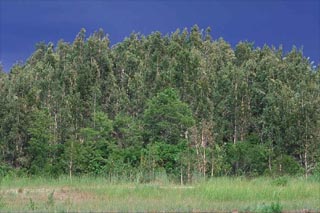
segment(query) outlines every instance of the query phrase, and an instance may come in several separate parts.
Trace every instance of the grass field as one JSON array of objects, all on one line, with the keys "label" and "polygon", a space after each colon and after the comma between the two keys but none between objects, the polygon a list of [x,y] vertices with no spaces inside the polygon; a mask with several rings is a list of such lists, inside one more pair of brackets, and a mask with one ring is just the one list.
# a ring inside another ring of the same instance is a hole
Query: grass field
[{"label": "grass field", "polygon": [[191,185],[179,185],[160,181],[150,184],[145,184],[122,182],[111,182],[103,178],[92,178],[87,177],[75,178],[71,182],[67,177],[57,179],[35,178],[3,178],[0,184],[0,211],[32,211],[43,212],[41,211],[59,212],[118,211],[135,211],[172,211],[178,212],[185,211],[191,211],[198,212],[202,211],[229,212],[236,210],[240,212],[258,212],[303,211],[308,212],[307,210],[315,212],[320,210],[320,182],[315,180],[306,180],[302,178],[280,178],[276,179],[266,178],[247,179],[245,178],[216,178],[205,181],[199,181]]}]

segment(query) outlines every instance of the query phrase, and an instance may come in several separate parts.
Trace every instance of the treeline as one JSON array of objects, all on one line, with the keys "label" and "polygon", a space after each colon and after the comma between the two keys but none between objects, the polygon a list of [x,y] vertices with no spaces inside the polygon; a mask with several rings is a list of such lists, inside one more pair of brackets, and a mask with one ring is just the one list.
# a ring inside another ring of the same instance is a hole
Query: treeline
[{"label": "treeline", "polygon": [[187,182],[196,176],[249,175],[308,175],[320,171],[320,71],[296,48],[285,54],[283,49],[266,46],[257,49],[251,42],[239,42],[234,49],[223,39],[213,40],[210,35],[210,28],[204,31],[195,26],[189,30],[177,31],[169,35],[156,32],[146,36],[134,32],[123,41],[111,46],[107,35],[100,29],[88,38],[82,29],[71,44],[60,40],[57,45],[38,43],[35,51],[25,63],[14,65],[8,73],[0,72],[0,141],[1,153],[0,172],[33,175],[93,175],[118,176],[145,181],[153,180],[158,173],[165,174],[171,179]]}]

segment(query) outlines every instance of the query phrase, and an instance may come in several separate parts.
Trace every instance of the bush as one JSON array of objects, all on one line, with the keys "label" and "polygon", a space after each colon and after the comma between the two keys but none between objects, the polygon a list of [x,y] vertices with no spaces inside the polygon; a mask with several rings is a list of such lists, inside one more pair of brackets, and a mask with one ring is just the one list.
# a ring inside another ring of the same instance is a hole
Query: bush
[{"label": "bush", "polygon": [[8,165],[3,163],[0,163],[0,177],[3,177],[7,175],[11,172],[12,168]]},{"label": "bush", "polygon": [[289,175],[299,175],[303,174],[303,169],[299,164],[292,156],[286,155],[282,155],[275,159],[275,161],[273,162],[271,174],[274,176]]},{"label": "bush", "polygon": [[245,141],[239,142],[235,144],[230,144],[227,148],[227,157],[230,164],[233,168],[233,175],[244,175],[255,176],[262,175],[268,167],[268,157],[267,153],[268,151],[267,147],[263,145],[258,143],[254,139],[253,141],[249,140],[250,141]]},{"label": "bush", "polygon": [[316,181],[320,182],[320,163],[318,163],[314,170],[313,169],[311,179]]}]

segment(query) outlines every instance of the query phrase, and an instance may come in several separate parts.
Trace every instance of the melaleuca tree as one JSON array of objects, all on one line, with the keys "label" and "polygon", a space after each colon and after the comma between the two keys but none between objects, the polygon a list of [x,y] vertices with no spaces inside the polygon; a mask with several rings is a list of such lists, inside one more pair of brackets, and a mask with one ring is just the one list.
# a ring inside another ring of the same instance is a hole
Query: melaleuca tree
[{"label": "melaleuca tree", "polygon": [[91,116],[92,106],[91,108],[92,102],[88,101],[91,97],[92,93],[91,92],[91,87],[93,83],[95,77],[91,71],[90,66],[91,66],[90,62],[90,58],[87,57],[88,44],[86,41],[85,29],[81,29],[74,41],[72,45],[72,55],[71,53],[72,66],[70,69],[74,70],[76,75],[75,82],[75,94],[79,95],[79,100],[77,106],[78,111],[80,114],[79,116],[75,117],[78,127],[84,127],[86,122],[90,120]]},{"label": "melaleuca tree", "polygon": [[309,67],[306,72],[311,72],[303,77],[306,77],[300,81],[299,90],[299,95],[297,95],[297,106],[299,106],[297,114],[297,126],[296,124],[298,135],[299,147],[294,154],[299,155],[300,161],[304,169],[305,176],[307,177],[316,168],[319,157],[320,150],[319,135],[319,128],[320,114],[319,110],[316,106],[320,104],[319,96],[320,92],[319,84],[316,83],[316,77]]},{"label": "melaleuca tree", "polygon": [[52,119],[48,111],[49,110],[38,110],[34,111],[31,115],[32,120],[28,128],[28,133],[30,138],[28,142],[27,147],[28,168],[30,173],[37,175],[49,174],[53,175],[55,168],[58,163],[56,158],[55,160],[55,154],[57,150],[57,144],[53,140],[53,132],[51,131],[53,123]]},{"label": "melaleuca tree", "polygon": [[[189,103],[192,103],[192,99],[195,97],[194,94],[195,92],[193,86],[195,86],[194,84],[190,84],[190,82],[194,82],[199,76],[198,77],[200,62],[200,56],[199,52],[195,47],[191,46],[187,46],[183,48],[181,48],[177,53],[176,51],[176,56],[175,58],[177,63],[175,65],[174,69],[173,78],[176,88],[180,90],[182,100]],[[189,41],[185,40],[187,41],[184,42],[188,44]]]},{"label": "melaleuca tree", "polygon": [[100,29],[87,39],[86,51],[86,55],[85,57],[88,62],[89,66],[86,72],[90,77],[90,82],[86,83],[88,84],[89,99],[85,99],[91,104],[88,106],[90,109],[90,114],[93,114],[93,118],[95,113],[95,112],[102,104],[105,100],[102,95],[102,91],[104,91],[104,96],[110,96],[109,91],[107,92],[108,87],[111,87],[111,85],[106,85],[106,80],[110,80],[108,75],[110,75],[112,71],[111,70],[111,66],[109,42],[108,36],[104,34],[103,30]]},{"label": "melaleuca tree", "polygon": [[142,126],[140,121],[133,117],[127,115],[123,113],[119,113],[115,118],[113,124],[113,137],[115,140],[117,146],[123,153],[123,164],[128,164],[133,167],[138,167],[140,162],[141,149],[143,144],[142,131]]},{"label": "melaleuca tree", "polygon": [[[0,110],[0,120],[4,121],[6,117],[6,89],[5,87],[8,81],[8,76],[4,71],[2,67],[2,65],[0,62],[0,105],[2,106]],[[6,164],[5,161],[5,154],[8,147],[7,146],[5,138],[6,131],[4,128],[4,124],[2,121],[0,124],[0,149],[2,150],[0,153],[0,163],[1,167],[2,168],[2,165]],[[0,173],[2,173],[2,170],[3,169],[0,169],[1,170]]]},{"label": "melaleuca tree", "polygon": [[240,80],[239,89],[239,101],[235,104],[239,106],[237,110],[238,110],[236,117],[238,117],[238,122],[239,140],[244,141],[249,134],[250,129],[254,128],[254,125],[251,123],[253,119],[251,110],[252,108],[252,85],[254,81],[254,71],[255,67],[253,51],[253,45],[249,43],[239,43],[235,50],[235,63],[238,69],[238,76],[241,76]]},{"label": "melaleuca tree", "polygon": [[180,171],[176,169],[180,168],[179,161],[179,155],[184,149],[187,143],[186,138],[188,128],[194,124],[192,113],[187,104],[183,103],[174,89],[169,88],[159,93],[154,97],[148,101],[146,109],[144,113],[144,118],[145,144],[152,144],[148,147],[156,146],[161,160],[157,162],[159,166],[163,166],[167,173],[178,175]]},{"label": "melaleuca tree", "polygon": [[260,142],[263,143],[268,144],[268,154],[269,152],[268,161],[268,165],[269,171],[273,170],[273,163],[274,157],[279,154],[275,154],[276,146],[276,141],[280,141],[278,135],[279,131],[277,128],[278,125],[276,120],[279,118],[279,113],[277,105],[276,90],[277,92],[276,84],[274,84],[277,75],[275,72],[278,66],[278,58],[277,60],[274,53],[269,47],[265,46],[261,49],[259,49],[254,52],[254,58],[252,62],[254,66],[252,74],[254,76],[252,84],[252,114],[254,118],[253,123],[255,127],[255,133],[259,135]]},{"label": "melaleuca tree", "polygon": [[162,81],[166,78],[166,74],[168,62],[167,63],[168,58],[166,57],[167,51],[167,46],[166,48],[168,42],[167,37],[163,37],[160,32],[154,32],[146,38],[145,44],[144,42],[147,55],[145,59],[146,65],[144,73],[145,85],[147,88],[146,92],[146,96],[150,98],[152,95],[161,90],[164,89],[165,84],[170,83]]},{"label": "melaleuca tree", "polygon": [[23,66],[16,64],[11,70],[8,77],[9,81],[8,80],[5,86],[5,100],[6,104],[3,106],[5,110],[5,115],[2,121],[2,124],[5,131],[3,133],[4,138],[7,149],[6,150],[6,158],[8,163],[13,166],[20,168],[26,166],[27,162],[26,150],[25,150],[28,138],[27,129],[30,121],[29,114],[31,110],[33,103],[30,103],[27,94],[29,90],[30,92],[32,84],[28,83],[32,81],[32,74],[23,72]]},{"label": "melaleuca tree", "polygon": [[147,107],[144,113],[144,119],[147,138],[147,142],[158,141],[162,141],[171,144],[177,144],[181,138],[184,138],[184,134],[187,129],[193,125],[194,121],[192,115],[192,113],[187,104],[183,103],[179,98],[177,93],[174,89],[170,88],[159,93],[154,97],[148,101]]},{"label": "melaleuca tree", "polygon": [[292,101],[293,102],[290,113],[293,114],[290,123],[289,132],[293,137],[289,138],[292,139],[286,143],[286,149],[287,153],[300,163],[304,170],[306,178],[315,167],[319,150],[318,136],[318,130],[317,132],[319,117],[319,109],[315,106],[319,105],[319,84],[317,84],[317,78],[316,73],[312,70],[310,62],[302,56],[302,53],[293,49],[288,55],[286,59],[287,67],[288,65],[287,71],[291,72],[294,76],[290,80],[287,85],[293,90]]},{"label": "melaleuca tree", "polygon": [[[230,109],[231,98],[232,78],[230,78],[230,74],[233,68],[233,62],[235,57],[234,52],[231,48],[229,44],[222,39],[218,40],[213,42],[210,49],[209,53],[209,57],[206,67],[209,67],[205,74],[209,75],[210,82],[209,85],[211,85],[208,99],[212,101],[213,106],[211,106],[212,111],[212,121],[216,124],[214,129],[217,141],[221,146],[224,142],[228,142],[232,140],[232,128],[230,128],[231,114],[231,107]],[[205,111],[202,116],[206,114]]]},{"label": "melaleuca tree", "polygon": [[70,105],[70,101],[69,97],[74,93],[74,87],[75,77],[73,73],[72,74],[71,64],[69,60],[70,54],[71,49],[69,44],[63,41],[59,41],[56,50],[55,55],[56,59],[56,63],[54,71],[51,76],[52,86],[52,98],[53,102],[51,104],[52,109],[51,114],[54,120],[54,140],[59,143],[63,144],[67,140],[68,136],[72,135],[70,127],[72,123],[71,118]]},{"label": "melaleuca tree", "polygon": [[114,149],[115,145],[113,143],[111,138],[112,126],[112,121],[108,119],[108,117],[105,113],[101,112],[97,112],[93,120],[94,124],[95,122],[95,127],[88,127],[80,129],[80,138],[79,142],[81,145],[81,155],[76,158],[80,158],[81,170],[85,173],[98,174],[102,174],[106,172],[106,165],[108,165],[108,159],[110,154]]},{"label": "melaleuca tree", "polygon": [[144,91],[146,90],[144,83],[143,75],[141,72],[137,72],[133,77],[134,78],[129,79],[128,84],[128,88],[129,92],[128,96],[129,102],[129,106],[127,110],[129,114],[130,114],[135,117],[137,117],[141,116],[145,105],[146,96]]},{"label": "melaleuca tree", "polygon": [[146,75],[147,66],[150,66],[147,51],[145,43],[147,39],[139,34],[133,33],[122,42],[116,45],[113,50],[114,65],[113,69],[116,80],[118,93],[118,97],[116,103],[117,108],[117,112],[121,112],[126,111],[132,115],[136,116],[140,115],[143,110],[145,106],[145,102],[147,94],[151,88],[147,86],[145,75]]}]

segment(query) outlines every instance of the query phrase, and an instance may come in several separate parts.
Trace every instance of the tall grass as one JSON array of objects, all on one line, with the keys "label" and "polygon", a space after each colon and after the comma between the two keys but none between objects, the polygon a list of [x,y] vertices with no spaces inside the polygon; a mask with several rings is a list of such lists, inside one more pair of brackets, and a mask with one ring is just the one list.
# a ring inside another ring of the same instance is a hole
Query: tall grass
[{"label": "tall grass", "polygon": [[98,177],[76,177],[71,180],[67,177],[61,177],[57,179],[43,178],[4,178],[2,181],[1,191],[3,202],[7,204],[1,210],[10,211],[43,211],[47,210],[64,211],[229,211],[236,209],[240,211],[263,212],[278,212],[282,210],[298,210],[307,209],[316,211],[320,211],[320,182],[311,179],[295,178],[286,177],[281,179],[261,178],[257,178],[253,179],[224,177],[198,181],[193,184],[183,186],[169,182],[164,178],[159,178],[156,182],[145,184],[123,180]]}]

